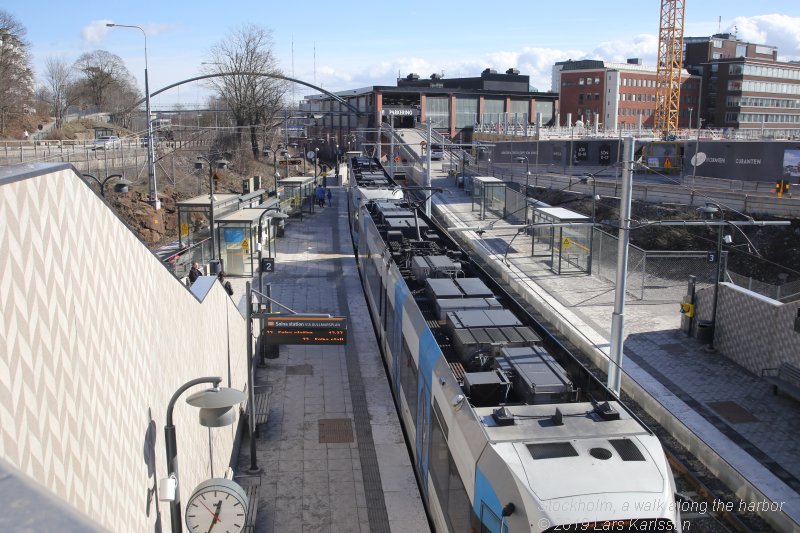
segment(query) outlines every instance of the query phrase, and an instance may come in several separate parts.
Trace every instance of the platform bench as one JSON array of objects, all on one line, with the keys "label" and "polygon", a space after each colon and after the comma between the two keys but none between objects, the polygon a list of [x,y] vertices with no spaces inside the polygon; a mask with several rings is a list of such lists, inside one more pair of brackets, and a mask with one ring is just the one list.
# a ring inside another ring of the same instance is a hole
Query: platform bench
[{"label": "platform bench", "polygon": [[779,391],[782,391],[796,400],[800,401],[800,369],[788,363],[782,363],[779,367],[775,368],[762,369],[762,376],[768,382],[772,384],[773,394],[777,395]]},{"label": "platform bench", "polygon": [[[254,433],[257,438],[259,435],[258,426],[267,422],[269,415],[269,392],[265,390],[263,391],[259,391],[257,386],[254,396],[255,410],[255,424]],[[249,395],[243,403],[242,414],[243,420],[246,425],[249,425],[250,415]]]},{"label": "platform bench", "polygon": [[254,533],[255,529],[259,498],[258,496],[259,486],[255,484],[247,487],[246,491],[248,499],[248,510],[245,519],[245,523],[242,531],[246,533]]}]

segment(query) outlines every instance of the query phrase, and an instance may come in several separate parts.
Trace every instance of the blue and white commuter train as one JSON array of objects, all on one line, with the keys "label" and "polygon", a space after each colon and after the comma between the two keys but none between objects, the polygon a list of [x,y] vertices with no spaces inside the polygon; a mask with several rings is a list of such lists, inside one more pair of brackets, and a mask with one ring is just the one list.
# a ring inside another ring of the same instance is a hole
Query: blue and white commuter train
[{"label": "blue and white commuter train", "polygon": [[[454,240],[410,204],[388,193],[392,182],[374,187],[377,161],[352,158],[349,195],[351,223],[365,295],[372,316],[427,511],[437,532],[619,531],[680,531],[682,526],[676,504],[674,480],[659,441],[646,426],[556,340],[463,252]],[[359,177],[366,172],[373,177],[362,182]]]}]

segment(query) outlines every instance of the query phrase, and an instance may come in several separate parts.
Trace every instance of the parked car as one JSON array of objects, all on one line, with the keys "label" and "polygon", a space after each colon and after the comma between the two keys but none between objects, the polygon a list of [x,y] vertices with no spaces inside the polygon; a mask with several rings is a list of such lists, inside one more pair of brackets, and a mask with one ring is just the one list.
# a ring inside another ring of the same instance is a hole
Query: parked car
[{"label": "parked car", "polygon": [[[140,146],[144,148],[148,147],[148,136],[147,138],[146,136],[141,138],[141,142]],[[158,146],[161,140],[158,136],[154,135],[153,138],[154,147]]]},{"label": "parked car", "polygon": [[120,148],[121,146],[121,139],[117,136],[103,136],[99,137],[94,140],[92,150]]}]

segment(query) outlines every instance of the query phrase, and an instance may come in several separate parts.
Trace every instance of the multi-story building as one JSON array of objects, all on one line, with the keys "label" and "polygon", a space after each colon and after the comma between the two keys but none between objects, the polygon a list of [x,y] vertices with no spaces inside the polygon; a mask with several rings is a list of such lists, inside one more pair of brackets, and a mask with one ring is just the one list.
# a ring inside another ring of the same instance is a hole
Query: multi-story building
[{"label": "multi-story building", "polygon": [[800,62],[777,62],[778,50],[773,46],[740,41],[732,34],[724,33],[706,37],[690,37],[684,39],[684,64],[691,72],[702,75],[701,117],[706,128],[733,128],[752,131],[761,136],[783,138],[800,138]]},{"label": "multi-story building", "polygon": [[[613,131],[619,128],[626,129],[653,128],[656,107],[657,79],[656,66],[643,66],[638,59],[629,59],[627,63],[614,63],[597,60],[588,60],[557,62],[553,68],[553,90],[558,90],[560,111],[557,120],[558,125],[573,126],[577,123],[591,129]],[[697,108],[700,78],[684,72],[681,77],[681,101],[679,119],[679,127],[689,127],[692,111]]]},{"label": "multi-story building", "polygon": [[332,135],[341,140],[350,130],[376,128],[381,123],[388,123],[396,127],[411,127],[419,123],[425,124],[429,118],[435,130],[453,140],[470,141],[475,124],[495,123],[499,133],[514,127],[533,128],[537,115],[542,125],[549,125],[554,119],[558,94],[531,90],[529,76],[520,74],[515,68],[502,73],[486,68],[479,77],[463,78],[444,78],[436,73],[427,79],[411,74],[397,80],[397,86],[374,86],[334,93],[360,111],[358,115],[328,95],[318,94],[307,96],[300,104],[300,111],[323,115],[309,130],[309,135]]}]

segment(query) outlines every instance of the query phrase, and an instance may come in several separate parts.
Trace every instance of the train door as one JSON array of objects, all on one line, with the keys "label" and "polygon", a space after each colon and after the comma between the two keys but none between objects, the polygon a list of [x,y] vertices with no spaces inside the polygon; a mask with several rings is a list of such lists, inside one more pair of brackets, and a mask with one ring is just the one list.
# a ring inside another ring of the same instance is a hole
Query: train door
[{"label": "train door", "polygon": [[416,434],[416,443],[418,467],[423,489],[427,498],[428,486],[427,482],[428,474],[429,445],[430,435],[430,417],[431,387],[424,377],[423,372],[420,372],[418,382],[418,410]]},{"label": "train door", "polygon": [[401,380],[401,365],[405,355],[402,350],[402,339],[403,337],[402,328],[404,309],[404,303],[407,293],[402,282],[397,282],[395,288],[393,314],[391,318],[392,334],[388,338],[392,360],[392,378],[394,385],[392,389],[398,406],[400,404]]}]

